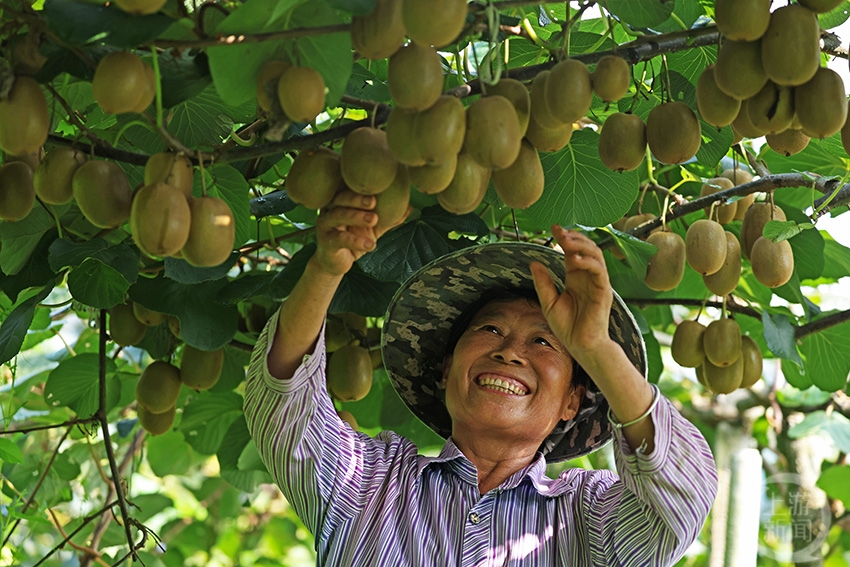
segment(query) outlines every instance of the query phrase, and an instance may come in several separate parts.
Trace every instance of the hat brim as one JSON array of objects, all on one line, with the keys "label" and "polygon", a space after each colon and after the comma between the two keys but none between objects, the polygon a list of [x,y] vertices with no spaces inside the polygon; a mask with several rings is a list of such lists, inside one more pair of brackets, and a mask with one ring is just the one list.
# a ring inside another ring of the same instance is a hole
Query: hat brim
[{"label": "hat brim", "polygon": [[[455,319],[487,291],[522,288],[534,289],[529,263],[535,260],[547,267],[556,285],[562,288],[566,272],[563,253],[534,243],[500,242],[469,247],[436,259],[416,272],[398,289],[387,310],[381,340],[384,364],[396,392],[420,420],[444,439],[452,432],[451,418],[445,406],[440,385],[446,344]],[[539,448],[550,463],[581,457],[599,448],[612,438],[612,429],[607,417],[608,404],[592,380],[576,417],[568,422],[561,422]],[[620,297],[614,293],[609,326],[609,335],[621,345],[632,363],[645,378],[647,372],[645,344],[633,316]]]}]

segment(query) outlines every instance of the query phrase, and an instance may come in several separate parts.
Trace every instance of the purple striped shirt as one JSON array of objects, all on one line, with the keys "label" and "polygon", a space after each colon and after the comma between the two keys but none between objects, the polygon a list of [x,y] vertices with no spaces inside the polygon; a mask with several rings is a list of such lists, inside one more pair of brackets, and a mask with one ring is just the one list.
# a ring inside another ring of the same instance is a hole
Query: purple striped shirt
[{"label": "purple striped shirt", "polygon": [[567,470],[554,479],[545,476],[546,463],[542,455],[487,494],[479,494],[476,468],[449,439],[438,457],[423,457],[409,440],[391,432],[382,432],[375,438],[354,431],[338,417],[326,391],[324,338],[320,336],[314,355],[308,355],[290,380],[275,379],[268,371],[269,332],[277,327],[276,314],[258,339],[249,369],[244,406],[248,425],[263,460],[298,515],[315,536],[318,566],[448,567],[639,566],[657,567],[674,564],[698,535],[714,499],[717,475],[710,450],[702,435],[663,398],[651,415],[656,427],[655,450],[650,454],[632,453],[619,431],[614,439],[618,476],[609,471]]}]

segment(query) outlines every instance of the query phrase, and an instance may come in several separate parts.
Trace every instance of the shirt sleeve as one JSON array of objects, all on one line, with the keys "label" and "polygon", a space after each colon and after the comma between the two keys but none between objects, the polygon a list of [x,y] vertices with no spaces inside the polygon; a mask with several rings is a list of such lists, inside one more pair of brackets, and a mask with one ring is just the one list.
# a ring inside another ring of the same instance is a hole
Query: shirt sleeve
[{"label": "shirt sleeve", "polygon": [[654,566],[672,566],[684,553],[700,532],[715,498],[717,487],[716,467],[709,446],[699,431],[677,411],[667,399],[662,397],[651,414],[655,427],[654,450],[648,454],[640,449],[632,452],[620,429],[615,431],[615,457],[619,475],[586,475],[582,489],[582,509],[593,565]]},{"label": "shirt sleeve", "polygon": [[328,532],[343,519],[353,515],[364,506],[369,490],[362,485],[364,477],[374,483],[382,471],[386,473],[386,462],[392,460],[390,453],[400,448],[398,438],[377,440],[353,431],[349,425],[340,419],[326,390],[325,372],[326,360],[323,327],[313,353],[306,355],[290,379],[278,379],[270,374],[267,361],[278,319],[277,312],[267,324],[257,341],[247,375],[245,402],[245,416],[250,433],[266,466],[290,504],[308,528],[317,536]]}]

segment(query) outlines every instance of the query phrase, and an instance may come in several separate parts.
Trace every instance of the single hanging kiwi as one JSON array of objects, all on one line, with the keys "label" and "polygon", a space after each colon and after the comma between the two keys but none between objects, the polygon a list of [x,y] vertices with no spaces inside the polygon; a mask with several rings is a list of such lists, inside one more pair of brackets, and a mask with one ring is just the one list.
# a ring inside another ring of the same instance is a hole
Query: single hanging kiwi
[{"label": "single hanging kiwi", "polygon": [[443,86],[443,79],[442,65],[439,56],[434,48],[412,41],[397,51],[389,58],[388,77],[388,85],[391,96],[396,106],[411,110],[425,110],[434,104],[440,96]]},{"label": "single hanging kiwi", "polygon": [[684,320],[677,326],[672,338],[671,349],[671,354],[674,360],[680,365],[684,367],[696,368],[703,364],[705,357],[703,345],[703,338],[706,327],[697,321],[691,320]]},{"label": "single hanging kiwi", "polygon": [[144,184],[149,185],[159,182],[167,183],[179,189],[187,198],[192,196],[194,180],[192,164],[186,156],[181,153],[169,152],[163,152],[152,155],[146,162],[144,173]]},{"label": "single hanging kiwi", "polygon": [[560,120],[551,110],[547,101],[546,90],[546,85],[551,73],[548,69],[538,73],[532,81],[530,92],[530,98],[531,116],[536,119],[540,127],[553,129],[562,125],[572,123]]},{"label": "single hanging kiwi", "polygon": [[116,51],[108,54],[101,59],[96,68],[92,82],[92,94],[95,100],[104,112],[114,114],[133,112],[139,112],[148,107],[153,99],[150,87],[152,68],[133,53],[128,51]]},{"label": "single hanging kiwi", "polygon": [[747,114],[753,126],[767,134],[781,132],[790,127],[794,116],[794,91],[790,88],[768,81],[759,92],[745,102]]},{"label": "single hanging kiwi", "polygon": [[35,193],[41,200],[48,204],[64,204],[69,202],[73,199],[72,178],[77,169],[87,160],[85,154],[73,148],[65,146],[58,146],[51,149],[35,170],[33,181]]},{"label": "single hanging kiwi", "polygon": [[451,182],[456,170],[458,155],[454,155],[444,162],[432,165],[425,165],[417,167],[408,167],[408,172],[411,185],[420,192],[426,194],[435,194],[444,190]]},{"label": "single hanging kiwi", "polygon": [[656,254],[650,258],[644,280],[647,287],[656,291],[665,291],[673,289],[681,282],[684,273],[685,261],[685,242],[679,234],[671,231],[659,231],[649,235],[646,241],[657,248]]},{"label": "single hanging kiwi", "polygon": [[742,221],[740,243],[743,257],[749,259],[755,241],[763,235],[763,230],[766,223],[771,220],[786,221],[786,216],[783,210],[779,207],[766,202],[754,203],[748,208]]},{"label": "single hanging kiwi", "polygon": [[372,365],[369,353],[365,348],[357,345],[345,345],[336,350],[330,357],[327,364],[327,386],[332,396],[343,402],[360,400],[368,394],[372,385]]},{"label": "single hanging kiwi", "polygon": [[80,166],[74,173],[72,177],[72,189],[74,197],[83,215],[94,225],[100,228],[113,228],[119,226],[130,217],[133,195],[126,174],[115,162],[102,160],[90,160]]},{"label": "single hanging kiwi", "polygon": [[214,386],[219,380],[222,372],[224,360],[224,349],[218,349],[210,351],[201,350],[187,344],[183,348],[180,370],[180,378],[183,384],[192,389],[198,391],[208,390]]},{"label": "single hanging kiwi", "polygon": [[470,104],[466,111],[466,133],[463,144],[463,151],[471,156],[483,167],[489,169],[501,169],[509,167],[518,157],[521,145],[522,137],[518,118],[510,101],[501,96],[481,97]]},{"label": "single hanging kiwi", "polygon": [[565,147],[570,141],[573,131],[573,123],[555,125],[553,128],[543,127],[535,116],[533,107],[525,137],[532,145],[540,151],[546,153],[559,151]]},{"label": "single hanging kiwi", "polygon": [[149,434],[154,436],[163,434],[169,431],[174,423],[176,415],[176,405],[161,413],[154,413],[150,412],[140,405],[136,406],[137,415],[140,426]]},{"label": "single hanging kiwi", "polygon": [[[734,187],[733,183],[728,179],[723,176],[709,179],[702,185],[700,195],[702,197],[730,189]],[[727,224],[733,220],[737,209],[737,203],[733,203],[724,204],[717,204],[713,205],[714,211],[714,220],[716,220],[721,224]],[[704,208],[707,217],[710,216],[712,207],[710,206]]]},{"label": "single hanging kiwi", "polygon": [[301,204],[310,209],[317,210],[328,205],[342,184],[341,163],[339,154],[327,148],[320,148],[302,150],[295,159],[286,177],[285,186],[288,195],[295,202]]},{"label": "single hanging kiwi", "polygon": [[531,109],[530,96],[528,88],[518,80],[510,78],[504,78],[494,85],[487,87],[487,96],[502,96],[509,100],[516,111],[520,126],[521,134],[524,135],[527,130],[530,117]]},{"label": "single hanging kiwi", "polygon": [[191,219],[191,210],[185,195],[178,189],[165,183],[156,183],[142,187],[137,191],[133,200],[130,218],[130,225],[134,240],[141,251],[148,255],[161,257],[173,255],[183,247],[189,235]]},{"label": "single hanging kiwi", "polygon": [[32,210],[35,202],[35,192],[33,184],[33,171],[26,163],[18,161],[11,161],[0,166],[0,220],[8,222],[15,222],[27,217]]},{"label": "single hanging kiwi", "polygon": [[820,66],[820,27],[815,13],[798,4],[792,4],[778,8],[772,12],[769,25],[761,40],[762,62],[766,75],[777,85],[793,86],[802,85],[813,77]]},{"label": "single hanging kiwi", "polygon": [[18,76],[14,80],[6,98],[0,102],[0,150],[14,156],[18,156],[39,151],[47,139],[50,123],[50,114],[45,97],[38,82],[28,76]]},{"label": "single hanging kiwi", "polygon": [[426,163],[417,146],[416,125],[416,118],[419,113],[418,111],[395,107],[391,111],[385,126],[388,147],[397,160],[405,165],[420,166]]},{"label": "single hanging kiwi", "polygon": [[749,42],[727,40],[721,45],[715,65],[714,74],[715,83],[720,90],[730,96],[740,100],[748,99],[760,91],[769,78],[763,68],[761,40]]},{"label": "single hanging kiwi", "polygon": [[545,96],[548,108],[553,115],[561,122],[566,123],[576,122],[587,114],[592,103],[592,90],[590,74],[585,63],[574,59],[566,59],[556,64],[551,70],[545,84]]},{"label": "single hanging kiwi", "polygon": [[402,8],[403,0],[376,0],[373,10],[365,15],[353,15],[351,23],[351,34],[352,46],[356,52],[370,60],[380,60],[389,57],[399,49],[403,43],[406,31],[402,17]]},{"label": "single hanging kiwi", "polygon": [[432,45],[437,48],[443,47],[456,40],[464,27],[468,10],[467,0],[403,0],[402,9],[402,16],[408,37],[425,45]]},{"label": "single hanging kiwi", "polygon": [[182,384],[179,369],[171,363],[157,360],[149,364],[142,373],[137,383],[135,392],[137,403],[148,411],[155,414],[167,412],[176,404]]},{"label": "single hanging kiwi", "polygon": [[640,166],[646,154],[646,127],[642,119],[636,115],[617,112],[607,117],[600,132],[598,143],[598,151],[600,159],[607,168],[619,172],[633,170]]},{"label": "single hanging kiwi", "polygon": [[732,123],[737,116],[741,106],[741,101],[724,93],[717,85],[714,75],[715,66],[713,64],[706,67],[699,77],[696,90],[697,106],[700,116],[708,123],[719,128],[726,126]]},{"label": "single hanging kiwi", "polygon": [[724,228],[714,220],[701,219],[694,222],[688,229],[686,233],[686,258],[688,263],[694,270],[703,275],[712,274],[721,269],[725,260],[727,246]]},{"label": "single hanging kiwi", "polygon": [[741,355],[741,331],[737,322],[730,318],[724,318],[711,322],[707,327],[703,339],[703,346],[707,360],[716,366],[724,367],[730,365],[739,359]]},{"label": "single hanging kiwi", "polygon": [[518,157],[509,167],[494,171],[492,175],[495,191],[503,202],[511,208],[525,209],[535,203],[543,194],[545,182],[543,169],[538,152],[528,141],[523,140]]},{"label": "single hanging kiwi", "polygon": [[794,274],[794,258],[792,248],[787,240],[775,242],[763,236],[755,240],[750,255],[750,259],[753,270],[753,274],[759,282],[770,288],[778,287],[788,282]]},{"label": "single hanging kiwi", "polygon": [[442,191],[436,194],[439,204],[447,211],[456,214],[464,214],[474,211],[483,200],[490,178],[490,171],[478,164],[479,163],[465,152],[458,155],[455,174],[449,185]]},{"label": "single hanging kiwi", "polygon": [[396,176],[398,162],[390,150],[387,143],[387,136],[384,131],[369,127],[360,127],[349,133],[346,137],[341,150],[341,173],[346,185],[353,191],[363,194],[377,194],[386,189]]},{"label": "single hanging kiwi", "polygon": [[618,55],[606,55],[600,59],[591,75],[591,83],[593,91],[605,102],[615,102],[625,96],[628,91],[632,81],[631,68],[627,61]]},{"label": "single hanging kiwi", "polygon": [[699,121],[694,112],[684,102],[668,102],[657,106],[650,111],[646,123],[646,135],[647,143],[654,157],[662,163],[675,164],[682,163],[694,157],[699,149],[701,142],[701,130]]},{"label": "single hanging kiwi", "polygon": [[108,310],[108,326],[109,338],[118,345],[125,346],[137,345],[144,337],[146,330],[146,326],[136,318],[132,306],[127,303],[122,303],[114,306]]},{"label": "single hanging kiwi", "polygon": [[766,141],[770,148],[781,155],[788,157],[797,154],[807,147],[811,138],[798,129],[789,128],[784,131],[776,134],[767,134],[765,137]]},{"label": "single hanging kiwi", "polygon": [[416,114],[414,120],[414,133],[413,140],[418,154],[426,164],[435,164],[444,162],[461,151],[466,133],[467,127],[467,116],[466,109],[457,97],[442,94],[431,107]]},{"label": "single hanging kiwi", "polygon": [[761,351],[757,343],[747,334],[742,337],[742,348],[743,376],[739,388],[749,388],[756,384],[762,375],[763,365],[763,359]]},{"label": "single hanging kiwi", "polygon": [[812,79],[794,89],[796,112],[801,128],[806,135],[821,138],[829,137],[840,131],[847,119],[847,109],[844,83],[840,75],[831,69],[827,68],[819,68]]},{"label": "single hanging kiwi", "polygon": [[743,357],[739,357],[738,359],[728,366],[718,366],[713,364],[710,360],[706,359],[702,367],[706,386],[713,392],[719,394],[728,394],[740,387],[743,379]]},{"label": "single hanging kiwi", "polygon": [[766,32],[770,19],[770,12],[771,0],[715,0],[715,19],[718,29],[726,38],[739,41],[753,41],[758,39]]},{"label": "single hanging kiwi", "polygon": [[288,118],[295,122],[310,122],[315,119],[325,106],[325,95],[326,87],[322,75],[317,71],[309,67],[293,66],[282,72],[278,81],[277,93],[281,108]]},{"label": "single hanging kiwi", "polygon": [[410,197],[410,185],[407,167],[399,162],[396,176],[387,189],[376,196],[376,203],[374,210],[378,217],[377,228],[382,229],[388,228],[396,225],[403,219],[409,205]]},{"label": "single hanging kiwi", "polygon": [[227,261],[233,251],[235,240],[235,220],[231,209],[227,202],[220,198],[209,196],[203,196],[192,200],[189,204],[191,220],[187,238],[181,249],[182,257],[191,265],[201,267],[213,267],[218,266]]},{"label": "single hanging kiwi", "polygon": [[703,275],[703,280],[708,290],[714,294],[723,297],[733,292],[736,288],[740,279],[742,270],[741,251],[740,243],[737,238],[733,233],[726,231],[725,234],[727,247],[726,254],[723,266],[717,272],[707,275]]}]

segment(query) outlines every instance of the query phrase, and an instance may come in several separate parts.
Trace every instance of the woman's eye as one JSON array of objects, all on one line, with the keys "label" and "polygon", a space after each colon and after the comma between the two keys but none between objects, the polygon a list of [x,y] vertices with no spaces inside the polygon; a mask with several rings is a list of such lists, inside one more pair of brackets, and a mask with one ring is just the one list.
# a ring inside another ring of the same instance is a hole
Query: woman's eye
[{"label": "woman's eye", "polygon": [[546,346],[552,346],[550,342],[546,339],[542,337],[536,337],[533,341],[537,343]]},{"label": "woman's eye", "polygon": [[497,334],[499,333],[499,329],[496,326],[492,325],[486,324],[481,326],[481,330],[492,333]]}]

